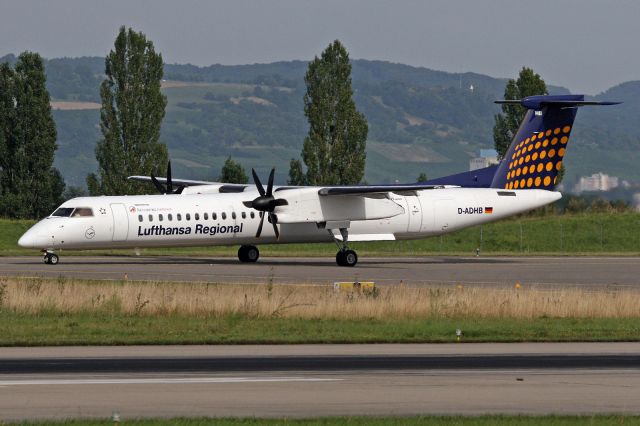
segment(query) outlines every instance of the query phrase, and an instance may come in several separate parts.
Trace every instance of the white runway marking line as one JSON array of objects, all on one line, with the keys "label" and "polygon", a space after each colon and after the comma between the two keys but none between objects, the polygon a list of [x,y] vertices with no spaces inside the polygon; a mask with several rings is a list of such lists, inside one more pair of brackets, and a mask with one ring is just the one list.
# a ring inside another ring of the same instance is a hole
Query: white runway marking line
[{"label": "white runway marking line", "polygon": [[121,384],[125,385],[130,384],[216,384],[239,383],[300,382],[331,382],[342,381],[345,379],[335,378],[297,377],[268,377],[270,378],[250,377],[206,377],[204,378],[150,378],[128,379],[47,379],[25,380],[0,380],[0,387],[27,385],[35,386],[52,385],[106,385]]}]

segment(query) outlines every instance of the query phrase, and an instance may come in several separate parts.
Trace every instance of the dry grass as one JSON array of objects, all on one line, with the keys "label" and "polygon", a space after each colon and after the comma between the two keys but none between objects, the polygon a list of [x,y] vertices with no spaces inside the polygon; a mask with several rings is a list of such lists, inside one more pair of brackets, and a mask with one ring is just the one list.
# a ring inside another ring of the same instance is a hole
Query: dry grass
[{"label": "dry grass", "polygon": [[195,283],[190,284],[159,282],[93,282],[65,279],[34,279],[0,278],[0,310],[26,314],[106,312],[138,316],[176,315],[202,317],[221,317],[231,315],[240,315],[255,318],[277,317],[303,319],[393,319],[439,317],[446,318],[474,317],[483,318],[640,318],[640,292],[631,290],[605,291],[588,291],[577,289],[554,290],[532,289],[438,288],[380,287],[375,294],[352,292],[336,292],[331,287],[319,286],[262,285],[258,286]]}]

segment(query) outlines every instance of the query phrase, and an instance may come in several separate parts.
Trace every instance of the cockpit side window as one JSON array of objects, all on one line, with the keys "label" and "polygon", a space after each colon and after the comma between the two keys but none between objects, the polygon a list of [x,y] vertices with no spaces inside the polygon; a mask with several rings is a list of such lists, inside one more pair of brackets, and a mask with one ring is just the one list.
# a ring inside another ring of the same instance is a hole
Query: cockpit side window
[{"label": "cockpit side window", "polygon": [[77,208],[76,208],[72,215],[72,217],[91,217],[93,216],[93,212],[91,208],[85,207],[79,207]]},{"label": "cockpit side window", "polygon": [[57,209],[50,215],[53,217],[70,217],[74,209],[74,208],[65,207],[61,207]]}]

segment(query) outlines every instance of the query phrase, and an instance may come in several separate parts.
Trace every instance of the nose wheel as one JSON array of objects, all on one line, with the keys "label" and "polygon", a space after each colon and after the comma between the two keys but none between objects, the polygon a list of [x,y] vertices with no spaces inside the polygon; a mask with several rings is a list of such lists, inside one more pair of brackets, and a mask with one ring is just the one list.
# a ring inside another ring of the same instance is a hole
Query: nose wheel
[{"label": "nose wheel", "polygon": [[250,245],[244,245],[239,248],[238,253],[238,257],[241,262],[253,263],[257,261],[259,257],[259,251],[257,247]]},{"label": "nose wheel", "polygon": [[45,264],[55,265],[59,263],[59,256],[54,253],[47,252],[44,256],[43,260]]}]

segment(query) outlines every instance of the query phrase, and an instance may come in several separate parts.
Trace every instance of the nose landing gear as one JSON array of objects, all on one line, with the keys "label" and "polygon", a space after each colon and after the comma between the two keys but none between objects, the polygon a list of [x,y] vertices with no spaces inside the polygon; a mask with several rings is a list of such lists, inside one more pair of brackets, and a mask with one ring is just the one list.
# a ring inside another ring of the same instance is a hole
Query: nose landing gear
[{"label": "nose landing gear", "polygon": [[257,247],[250,245],[244,245],[239,248],[238,253],[238,257],[241,262],[246,262],[253,263],[257,261],[259,257],[259,251]]},{"label": "nose landing gear", "polygon": [[55,265],[59,263],[59,256],[52,252],[51,252],[46,251],[44,255],[43,260],[45,264]]}]

